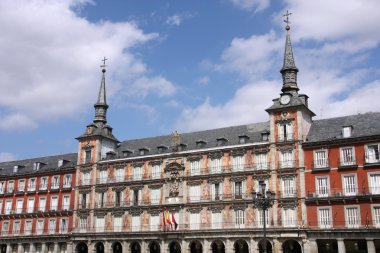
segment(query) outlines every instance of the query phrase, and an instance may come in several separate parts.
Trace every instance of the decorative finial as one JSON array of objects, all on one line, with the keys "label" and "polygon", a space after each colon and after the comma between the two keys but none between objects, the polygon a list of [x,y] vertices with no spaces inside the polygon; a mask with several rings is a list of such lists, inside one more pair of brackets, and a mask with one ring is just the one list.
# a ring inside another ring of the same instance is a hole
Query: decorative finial
[{"label": "decorative finial", "polygon": [[107,66],[105,63],[108,59],[105,58],[105,57],[101,60],[103,63],[100,67],[102,68],[102,71],[103,73],[106,72],[105,66],[106,68]]},{"label": "decorative finial", "polygon": [[289,27],[290,22],[289,20],[289,16],[293,14],[291,13],[290,13],[287,9],[286,14],[282,15],[287,18],[283,21],[287,24],[286,25],[285,29],[288,31],[290,30],[290,25]]}]

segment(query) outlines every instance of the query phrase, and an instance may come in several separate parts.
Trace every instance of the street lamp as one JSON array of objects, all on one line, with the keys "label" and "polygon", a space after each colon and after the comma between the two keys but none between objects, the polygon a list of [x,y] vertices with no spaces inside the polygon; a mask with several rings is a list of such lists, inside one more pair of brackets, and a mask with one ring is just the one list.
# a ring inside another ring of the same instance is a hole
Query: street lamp
[{"label": "street lamp", "polygon": [[264,238],[266,238],[266,210],[267,210],[273,206],[275,198],[275,193],[271,191],[265,191],[266,187],[266,185],[263,181],[259,181],[260,188],[258,192],[253,191],[253,206],[258,209],[261,209],[263,212],[263,220]]}]

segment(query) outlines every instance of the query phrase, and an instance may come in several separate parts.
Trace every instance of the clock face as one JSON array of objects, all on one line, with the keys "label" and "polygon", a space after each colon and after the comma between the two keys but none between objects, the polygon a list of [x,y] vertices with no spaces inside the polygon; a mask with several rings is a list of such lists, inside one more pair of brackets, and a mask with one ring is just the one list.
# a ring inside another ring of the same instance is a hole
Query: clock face
[{"label": "clock face", "polygon": [[281,95],[280,102],[280,103],[284,105],[284,104],[288,104],[290,101],[291,97],[288,95],[283,95],[282,97]]}]

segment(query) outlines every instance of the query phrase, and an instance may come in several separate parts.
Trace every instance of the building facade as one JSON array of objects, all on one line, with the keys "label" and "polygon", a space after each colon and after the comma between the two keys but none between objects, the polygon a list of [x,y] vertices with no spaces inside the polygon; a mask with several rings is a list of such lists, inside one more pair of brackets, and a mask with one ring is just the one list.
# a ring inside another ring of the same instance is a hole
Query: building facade
[{"label": "building facade", "polygon": [[76,165],[76,153],[64,155],[38,158],[11,162],[0,163],[0,204],[1,232],[0,249],[2,253],[28,253],[59,252],[64,253],[71,252],[71,245],[70,235],[72,231],[75,187]]},{"label": "building facade", "polygon": [[[379,165],[380,113],[372,113],[317,121],[312,119],[315,115],[308,106],[308,96],[300,93],[297,81],[298,70],[295,64],[288,26],[287,28],[283,66],[281,70],[283,81],[279,96],[273,100],[273,105],[267,109],[268,121],[264,122],[181,134],[176,131],[169,135],[120,142],[112,133],[112,127],[107,124],[106,70],[102,68],[102,78],[93,121],[78,138],[78,153],[68,155],[77,166],[58,166],[33,171],[34,166],[40,168],[36,159],[26,175],[11,171],[20,161],[0,164],[0,168],[9,167],[4,174],[3,190],[13,183],[13,189],[18,189],[19,185],[28,185],[33,177],[36,185],[35,199],[46,199],[46,205],[61,203],[46,211],[39,212],[39,205],[28,204],[33,195],[12,193],[11,197],[4,196],[2,200],[1,249],[3,253],[67,253],[209,253],[308,252],[312,253],[333,252],[366,252],[373,253],[380,252],[379,238],[380,210],[380,169]],[[50,191],[37,191],[46,175]],[[65,189],[65,177],[71,174],[71,183],[76,188]],[[64,196],[70,196],[70,208],[66,210],[63,203],[68,203]],[[62,229],[61,219],[68,222],[67,229]],[[59,180],[59,189],[51,188],[56,186]]]}]

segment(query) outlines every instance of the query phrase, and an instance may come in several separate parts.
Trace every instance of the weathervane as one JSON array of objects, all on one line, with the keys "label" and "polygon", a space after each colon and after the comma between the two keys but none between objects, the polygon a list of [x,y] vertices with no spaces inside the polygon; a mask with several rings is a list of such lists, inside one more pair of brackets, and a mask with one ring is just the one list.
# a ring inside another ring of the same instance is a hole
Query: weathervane
[{"label": "weathervane", "polygon": [[108,59],[107,60],[105,56],[101,61],[104,63],[100,66],[105,72],[105,67],[108,65],[105,64]]},{"label": "weathervane", "polygon": [[283,21],[287,24],[286,26],[286,30],[289,30],[290,28],[289,23],[290,25],[289,16],[293,14],[291,13],[287,10],[285,14],[283,16],[287,18]]}]

